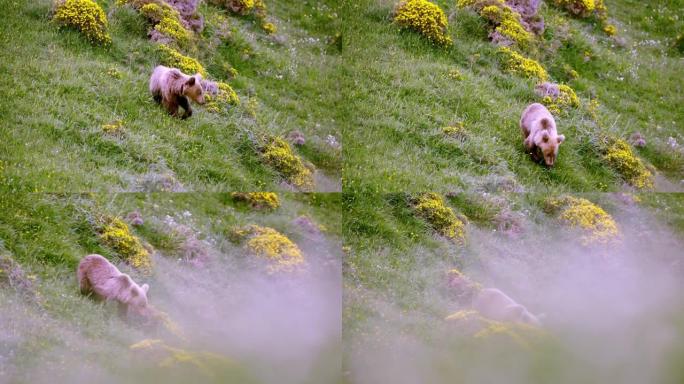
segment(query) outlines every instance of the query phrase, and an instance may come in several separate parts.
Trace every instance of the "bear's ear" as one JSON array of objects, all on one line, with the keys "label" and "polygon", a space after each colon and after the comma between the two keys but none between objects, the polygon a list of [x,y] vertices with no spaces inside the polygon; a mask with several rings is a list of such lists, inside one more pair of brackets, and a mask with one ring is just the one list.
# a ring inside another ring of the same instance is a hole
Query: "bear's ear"
[{"label": "bear's ear", "polygon": [[548,129],[551,125],[550,120],[547,118],[542,118],[540,122],[542,129]]},{"label": "bear's ear", "polygon": [[122,285],[123,288],[127,288],[131,285],[131,281],[130,277],[126,274],[122,274],[117,278],[121,281]]},{"label": "bear's ear", "polygon": [[195,79],[196,81],[195,77],[190,77],[186,83],[189,86],[193,86],[195,83]]},{"label": "bear's ear", "polygon": [[549,134],[545,132],[544,132],[542,136],[542,140],[544,143],[548,142],[549,138]]},{"label": "bear's ear", "polygon": [[565,139],[565,136],[563,135],[559,135],[557,138],[557,140],[558,144],[562,143]]},{"label": "bear's ear", "polygon": [[149,285],[147,284],[143,284],[141,288],[142,288],[142,289],[145,293],[146,295],[149,289]]}]

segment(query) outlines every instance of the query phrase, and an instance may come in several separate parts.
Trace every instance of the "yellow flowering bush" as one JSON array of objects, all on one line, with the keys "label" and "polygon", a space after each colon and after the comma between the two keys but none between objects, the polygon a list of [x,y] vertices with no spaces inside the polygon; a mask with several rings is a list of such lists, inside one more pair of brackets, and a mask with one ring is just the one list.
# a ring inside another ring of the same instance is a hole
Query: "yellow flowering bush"
[{"label": "yellow flowering bush", "polygon": [[603,150],[603,157],[611,167],[617,171],[629,184],[639,189],[649,189],[654,187],[653,174],[648,170],[640,159],[636,157],[629,144],[625,141],[621,139],[609,138]]},{"label": "yellow flowering bush", "polygon": [[406,0],[399,3],[394,10],[394,22],[402,28],[411,29],[423,35],[434,43],[441,45],[449,45],[453,43],[448,33],[448,21],[446,16],[442,9],[437,5],[426,0]]},{"label": "yellow flowering bush", "polygon": [[569,86],[561,83],[558,87],[558,96],[547,95],[542,98],[542,102],[548,109],[548,110],[554,114],[560,114],[569,108],[578,108],[580,105],[579,99],[573,89]]},{"label": "yellow flowering bush", "polygon": [[572,228],[580,229],[583,233],[580,240],[583,245],[600,244],[606,244],[616,240],[619,235],[619,230],[616,223],[612,217],[599,206],[586,199],[569,196],[565,196],[558,198],[550,198],[545,201],[545,209],[551,212],[560,211],[559,218]]},{"label": "yellow flowering bush", "polygon": [[465,139],[467,136],[467,132],[462,122],[458,122],[456,123],[442,128],[442,132],[445,136],[461,140]]},{"label": "yellow flowering bush", "polygon": [[606,24],[603,28],[603,30],[607,35],[612,36],[616,35],[617,33],[617,29],[615,25],[611,24]]},{"label": "yellow flowering bush", "polygon": [[581,17],[589,17],[595,11],[596,5],[594,0],[554,0],[555,5],[564,8],[574,15]]},{"label": "yellow flowering bush", "polygon": [[457,324],[459,329],[469,331],[474,339],[488,340],[512,341],[521,347],[527,349],[532,347],[532,343],[542,339],[548,335],[545,331],[538,327],[524,323],[501,322],[487,318],[475,310],[464,309],[456,312],[446,317],[445,321]]},{"label": "yellow flowering bush", "polygon": [[97,44],[106,45],[111,44],[111,38],[108,32],[108,21],[103,10],[97,3],[92,0],[58,0],[55,4],[55,11],[53,19],[59,26],[72,27],[78,30],[90,41]]},{"label": "yellow flowering bush", "polygon": [[103,133],[108,134],[106,135],[118,136],[122,135],[124,132],[123,120],[117,120],[107,124],[103,124],[102,129]]},{"label": "yellow flowering bush", "polygon": [[[480,16],[489,21],[494,27],[494,32],[490,35],[493,39],[498,40],[510,41],[520,47],[525,48],[529,47],[534,39],[534,35],[525,29],[521,23],[521,18],[520,14],[514,11],[504,3],[502,2],[484,6],[479,11]],[[473,5],[478,6],[479,2]]]},{"label": "yellow flowering bush", "polygon": [[215,379],[223,371],[227,369],[233,370],[237,366],[234,361],[222,355],[205,351],[192,351],[170,346],[160,339],[145,339],[129,346],[130,350],[137,353],[145,353],[158,359],[157,367],[170,369],[177,368],[185,369],[190,368],[197,370],[203,377]]},{"label": "yellow flowering bush", "polygon": [[608,11],[603,0],[554,0],[555,5],[565,9],[575,16],[585,18],[595,15],[603,24],[607,19],[607,13]]},{"label": "yellow flowering bush", "polygon": [[120,219],[115,217],[104,218],[104,224],[100,229],[100,239],[103,244],[113,249],[123,259],[135,268],[146,274],[150,274],[152,270],[152,261],[149,253],[138,238],[132,234],[128,225]]},{"label": "yellow flowering bush", "polygon": [[240,101],[237,94],[229,84],[222,82],[217,82],[217,86],[218,90],[216,95],[211,95],[205,92],[205,106],[208,112],[217,113],[225,109],[226,106],[231,105],[239,105]]},{"label": "yellow flowering bush", "polygon": [[305,166],[303,162],[299,156],[295,155],[290,146],[285,140],[279,137],[275,137],[270,139],[268,143],[262,149],[262,156],[266,164],[273,168],[285,178],[289,182],[298,188],[306,190],[312,189],[314,184],[313,175],[311,170]]},{"label": "yellow flowering bush", "polygon": [[448,77],[449,78],[453,80],[459,81],[464,79],[464,77],[460,70],[455,68],[454,69],[450,69],[447,75]]},{"label": "yellow flowering bush", "polygon": [[261,24],[261,28],[268,34],[275,34],[277,30],[277,28],[273,23],[269,22],[265,22]]},{"label": "yellow flowering bush", "polygon": [[446,205],[442,196],[436,193],[424,193],[416,199],[414,207],[415,213],[429,223],[432,228],[442,235],[460,244],[465,244],[465,223],[459,219],[451,208]]},{"label": "yellow flowering bush", "polygon": [[199,73],[203,76],[207,76],[205,70],[201,64],[195,59],[183,55],[174,49],[164,45],[160,44],[157,45],[157,49],[160,54],[162,63],[167,66],[178,68],[184,73],[191,74]]},{"label": "yellow flowering bush", "polygon": [[271,209],[275,209],[280,206],[280,202],[279,198],[277,194],[272,192],[251,192],[245,193],[235,192],[230,194],[232,198],[237,201],[241,201],[245,202],[249,204],[254,208],[259,209],[264,208]]},{"label": "yellow flowering bush", "polygon": [[546,81],[548,79],[548,75],[545,69],[535,60],[527,58],[507,47],[500,47],[498,51],[503,57],[504,59],[502,64],[505,70],[528,78],[535,78],[542,81]]},{"label": "yellow flowering bush", "polygon": [[255,225],[251,225],[243,229],[237,231],[239,236],[248,238],[246,246],[252,253],[259,257],[267,259],[270,263],[267,267],[267,272],[270,274],[280,272],[290,272],[298,270],[306,266],[305,260],[298,246],[283,234],[272,228]]},{"label": "yellow flowering bush", "polygon": [[179,12],[168,4],[163,3],[149,3],[144,5],[140,8],[140,12],[155,25],[154,29],[160,33],[170,38],[182,46],[186,46],[190,43],[192,36],[190,32],[183,26]]}]

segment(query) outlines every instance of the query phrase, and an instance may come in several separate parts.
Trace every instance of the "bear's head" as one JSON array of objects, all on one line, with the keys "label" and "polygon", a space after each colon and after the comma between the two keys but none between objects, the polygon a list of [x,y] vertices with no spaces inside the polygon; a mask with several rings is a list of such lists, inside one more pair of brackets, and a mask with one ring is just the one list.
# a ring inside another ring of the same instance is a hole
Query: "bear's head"
[{"label": "bear's head", "polygon": [[193,76],[189,77],[183,85],[182,84],[181,93],[195,102],[199,104],[205,104],[204,91],[201,82],[201,75],[198,73]]},{"label": "bear's head", "polygon": [[[539,131],[535,140],[535,144],[540,150],[545,164],[549,167],[553,166],[557,157],[560,144],[565,140],[565,136],[556,134],[555,125],[552,120],[545,118],[541,120],[542,130]],[[555,129],[548,129],[552,127]]]},{"label": "bear's head", "polygon": [[122,291],[123,289],[121,300],[127,304],[129,313],[134,313],[144,315],[148,307],[148,302],[147,293],[149,289],[148,283],[141,286],[136,283],[126,274],[123,274],[119,277],[122,281]]}]

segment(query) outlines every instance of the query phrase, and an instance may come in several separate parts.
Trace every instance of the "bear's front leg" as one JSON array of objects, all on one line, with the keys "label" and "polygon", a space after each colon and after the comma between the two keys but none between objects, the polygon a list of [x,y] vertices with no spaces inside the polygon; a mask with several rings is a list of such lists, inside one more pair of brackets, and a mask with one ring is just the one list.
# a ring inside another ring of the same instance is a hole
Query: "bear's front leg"
[{"label": "bear's front leg", "polygon": [[179,97],[178,100],[180,106],[184,109],[184,113],[182,117],[184,119],[188,118],[188,117],[192,116],[192,110],[189,101],[186,97]]}]

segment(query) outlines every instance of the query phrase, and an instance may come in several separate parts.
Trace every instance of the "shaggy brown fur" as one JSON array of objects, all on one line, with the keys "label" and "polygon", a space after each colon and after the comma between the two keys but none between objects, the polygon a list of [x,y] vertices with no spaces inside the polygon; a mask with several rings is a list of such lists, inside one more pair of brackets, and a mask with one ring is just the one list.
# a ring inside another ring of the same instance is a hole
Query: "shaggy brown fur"
[{"label": "shaggy brown fur", "polygon": [[545,164],[549,167],[553,166],[557,157],[559,145],[565,140],[565,135],[558,135],[554,118],[548,110],[541,104],[537,103],[533,103],[523,111],[520,122],[520,126],[524,139],[524,145],[527,152],[532,156],[535,161],[544,160]]},{"label": "shaggy brown fur", "polygon": [[144,316],[148,316],[149,312],[147,294],[149,287],[146,283],[140,286],[131,279],[129,275],[121,273],[117,268],[101,255],[92,254],[83,258],[80,262],[77,271],[77,277],[81,293],[86,294],[93,293],[97,299],[109,301],[117,301],[119,305],[119,314],[127,317],[133,315]]},{"label": "shaggy brown fur", "polygon": [[151,76],[149,87],[155,101],[162,103],[169,113],[174,117],[178,116],[178,110],[179,106],[184,109],[184,113],[180,118],[186,118],[192,116],[192,111],[188,98],[199,104],[204,104],[204,91],[202,85],[201,75],[197,74],[190,76],[184,74],[179,70],[175,68],[170,68],[160,65],[155,68]]}]

